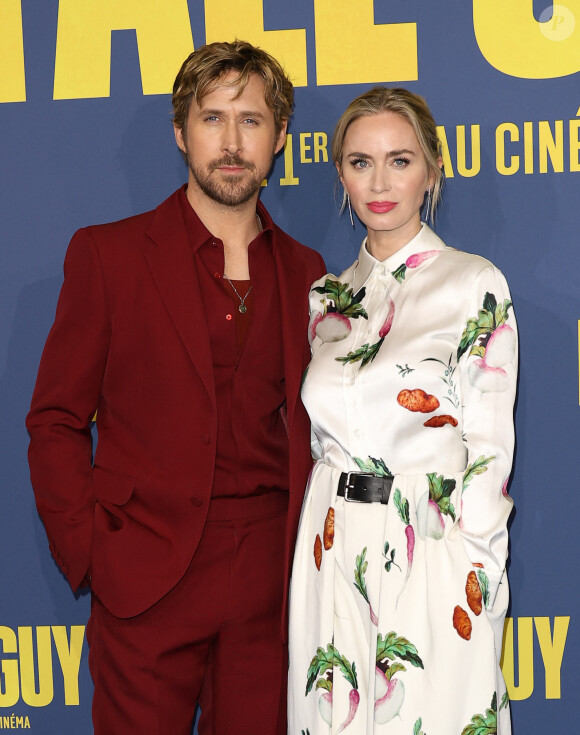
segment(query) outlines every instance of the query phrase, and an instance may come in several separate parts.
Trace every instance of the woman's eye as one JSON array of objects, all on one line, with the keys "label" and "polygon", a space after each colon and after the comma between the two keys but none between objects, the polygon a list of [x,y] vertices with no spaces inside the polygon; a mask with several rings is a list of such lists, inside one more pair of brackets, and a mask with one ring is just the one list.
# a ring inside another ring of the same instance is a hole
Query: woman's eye
[{"label": "woman's eye", "polygon": [[364,159],[355,159],[351,161],[351,165],[356,169],[365,169],[369,166],[369,162]]},{"label": "woman's eye", "polygon": [[407,166],[410,162],[411,161],[407,158],[399,158],[401,157],[394,159],[394,163],[395,167],[402,167],[400,168]]}]

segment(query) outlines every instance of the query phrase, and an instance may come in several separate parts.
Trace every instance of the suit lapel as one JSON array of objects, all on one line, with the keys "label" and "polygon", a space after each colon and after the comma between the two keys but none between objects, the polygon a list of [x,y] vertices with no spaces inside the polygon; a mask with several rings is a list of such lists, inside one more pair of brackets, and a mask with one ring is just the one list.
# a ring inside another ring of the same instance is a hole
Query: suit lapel
[{"label": "suit lapel", "polygon": [[144,254],[162,299],[190,358],[199,374],[210,397],[215,401],[215,393],[209,336],[206,317],[190,243],[188,238],[176,193],[157,208],[152,224],[147,233],[151,241]]}]

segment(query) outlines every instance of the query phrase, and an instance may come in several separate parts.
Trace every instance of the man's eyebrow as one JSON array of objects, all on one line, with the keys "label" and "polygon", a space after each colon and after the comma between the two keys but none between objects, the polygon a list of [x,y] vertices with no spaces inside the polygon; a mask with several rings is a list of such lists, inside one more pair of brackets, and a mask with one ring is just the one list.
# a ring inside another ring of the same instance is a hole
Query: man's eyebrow
[{"label": "man's eyebrow", "polygon": [[[265,115],[261,112],[256,110],[244,110],[239,113],[239,117],[252,117],[261,119],[265,119]],[[202,115],[216,115],[218,116],[224,113],[226,111],[224,109],[212,108],[201,108],[199,114]]]},{"label": "man's eyebrow", "polygon": [[248,111],[244,111],[240,112],[241,116],[246,116],[263,118],[265,117],[263,113],[259,111],[247,110]]}]

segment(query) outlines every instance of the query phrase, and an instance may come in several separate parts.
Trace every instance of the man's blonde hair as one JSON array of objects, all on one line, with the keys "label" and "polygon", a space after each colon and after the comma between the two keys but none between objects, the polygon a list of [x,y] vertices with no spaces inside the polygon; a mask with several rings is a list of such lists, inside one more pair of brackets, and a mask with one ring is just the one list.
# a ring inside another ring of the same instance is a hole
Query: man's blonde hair
[{"label": "man's blonde hair", "polygon": [[276,136],[288,120],[292,112],[294,100],[293,85],[277,60],[265,51],[244,41],[236,40],[232,42],[216,42],[201,47],[192,53],[184,62],[174,82],[172,100],[174,125],[181,129],[185,128],[190,107],[194,98],[199,106],[204,96],[214,89],[230,71],[238,72],[236,78],[229,81],[227,85],[237,88],[236,98],[242,94],[248,82],[250,75],[256,74],[263,80],[265,102],[274,115]]}]

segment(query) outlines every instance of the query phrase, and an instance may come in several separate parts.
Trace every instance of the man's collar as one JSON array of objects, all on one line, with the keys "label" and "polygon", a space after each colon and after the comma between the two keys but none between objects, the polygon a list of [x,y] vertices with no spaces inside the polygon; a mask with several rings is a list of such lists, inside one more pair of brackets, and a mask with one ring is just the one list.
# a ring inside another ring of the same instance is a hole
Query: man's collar
[{"label": "man's collar", "polygon": [[[203,223],[191,205],[187,197],[187,184],[184,184],[178,191],[178,200],[190,238],[192,246],[195,251],[205,243],[216,239]],[[274,229],[274,224],[272,218],[262,203],[258,198],[256,209],[256,213],[260,220],[262,228],[261,234]]]}]

